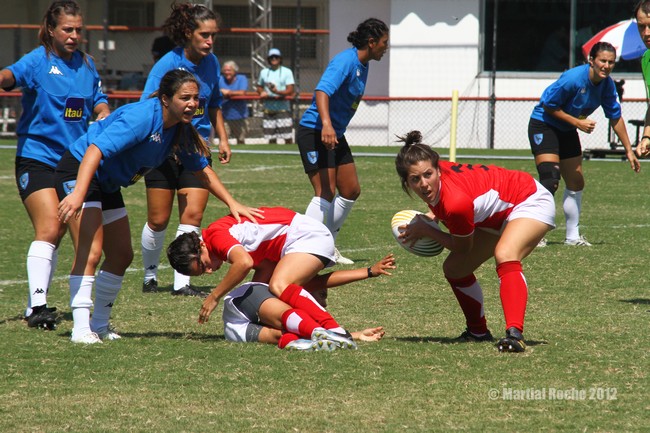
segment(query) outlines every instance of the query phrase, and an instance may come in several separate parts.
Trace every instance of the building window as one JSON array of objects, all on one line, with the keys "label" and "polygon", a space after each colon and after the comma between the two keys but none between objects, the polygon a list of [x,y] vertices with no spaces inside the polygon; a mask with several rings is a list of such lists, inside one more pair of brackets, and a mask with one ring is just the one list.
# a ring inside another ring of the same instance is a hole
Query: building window
[{"label": "building window", "polygon": [[[585,62],[581,49],[583,44],[601,30],[620,21],[632,18],[634,2],[627,0],[576,0],[576,22],[574,27],[571,23],[571,0],[498,0],[497,19],[497,42],[496,71],[536,72],[560,72]],[[484,0],[482,17],[483,39],[483,71],[492,71],[492,53],[494,6],[495,0]],[[616,65],[615,72],[640,72],[639,60],[620,61]],[[574,63],[570,63],[571,36],[575,42]]]},{"label": "building window", "polygon": [[155,2],[140,2],[118,1],[111,1],[109,11],[109,25],[120,25],[132,27],[151,27],[155,25],[154,20],[154,16]]}]

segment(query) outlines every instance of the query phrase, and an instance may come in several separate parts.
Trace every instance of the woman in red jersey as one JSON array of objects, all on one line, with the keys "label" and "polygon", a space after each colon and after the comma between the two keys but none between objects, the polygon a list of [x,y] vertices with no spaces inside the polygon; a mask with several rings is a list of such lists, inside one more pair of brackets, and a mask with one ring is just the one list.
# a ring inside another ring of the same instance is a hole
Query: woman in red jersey
[{"label": "woman in red jersey", "polygon": [[451,251],[443,265],[443,271],[466,317],[467,329],[459,338],[465,341],[493,341],[484,316],[482,290],[474,274],[475,269],[494,256],[500,283],[500,293],[506,324],[506,337],[498,342],[499,351],[524,352],[525,344],[522,336],[527,297],[527,287],[520,261],[529,255],[548,231],[554,228],[555,205],[552,195],[529,174],[493,166],[453,163],[439,160],[439,155],[423,142],[419,131],[412,131],[399,140],[405,143],[396,158],[396,167],[403,188],[409,195],[413,192],[426,203],[430,210],[429,216],[445,225],[450,233],[437,230],[429,225],[420,217],[404,228],[401,239],[410,244],[423,237],[429,237]]}]

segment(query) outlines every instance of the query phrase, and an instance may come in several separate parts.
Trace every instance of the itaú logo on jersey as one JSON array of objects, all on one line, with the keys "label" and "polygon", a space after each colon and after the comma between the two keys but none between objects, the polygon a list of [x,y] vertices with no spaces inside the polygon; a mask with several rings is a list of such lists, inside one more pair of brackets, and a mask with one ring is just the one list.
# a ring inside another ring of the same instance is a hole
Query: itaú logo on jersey
[{"label": "ita\u00fa logo on jersey", "polygon": [[206,99],[204,98],[200,98],[199,101],[199,105],[196,110],[193,116],[195,118],[202,117],[205,115],[205,111]]},{"label": "ita\u00fa logo on jersey", "polygon": [[66,100],[63,117],[66,122],[74,122],[81,121],[84,116],[84,98],[75,98],[71,97]]}]

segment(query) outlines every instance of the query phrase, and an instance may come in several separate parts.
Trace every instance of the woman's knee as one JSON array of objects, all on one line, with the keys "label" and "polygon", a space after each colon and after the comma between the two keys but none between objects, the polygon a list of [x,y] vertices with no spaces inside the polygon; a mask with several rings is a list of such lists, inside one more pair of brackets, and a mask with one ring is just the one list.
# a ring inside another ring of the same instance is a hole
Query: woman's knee
[{"label": "woman's knee", "polygon": [[103,268],[109,269],[112,273],[123,274],[132,262],[134,257],[133,249],[131,247],[127,248],[122,248],[119,253],[111,252],[107,252],[106,255],[103,266]]}]

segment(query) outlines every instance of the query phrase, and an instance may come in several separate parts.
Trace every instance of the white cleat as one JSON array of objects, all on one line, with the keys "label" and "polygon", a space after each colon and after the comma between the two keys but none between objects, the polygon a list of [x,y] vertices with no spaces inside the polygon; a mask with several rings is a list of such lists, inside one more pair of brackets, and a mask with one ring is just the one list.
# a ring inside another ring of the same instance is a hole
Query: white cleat
[{"label": "white cleat", "polygon": [[354,264],[354,261],[341,255],[341,254],[337,248],[335,248],[335,262],[338,264],[346,265],[350,265]]},{"label": "white cleat", "polygon": [[107,341],[117,340],[123,338],[110,326],[106,327],[95,332],[101,340],[109,340]]},{"label": "white cleat", "polygon": [[89,332],[80,336],[72,335],[71,340],[72,343],[83,344],[101,344],[102,342],[97,333],[93,332]]},{"label": "white cleat", "polygon": [[590,247],[593,245],[587,241],[584,237],[585,236],[581,236],[578,238],[573,240],[565,239],[564,245],[574,246],[585,246]]},{"label": "white cleat", "polygon": [[333,342],[337,344],[340,348],[349,349],[357,349],[357,345],[349,334],[346,335],[337,333],[333,331],[322,328],[315,328],[312,333],[311,337],[313,341],[319,341],[328,340]]},{"label": "white cleat", "polygon": [[285,350],[298,351],[310,352],[317,351],[334,351],[339,347],[337,343],[329,340],[320,340],[316,341],[304,339],[299,339],[290,342],[285,346]]}]

